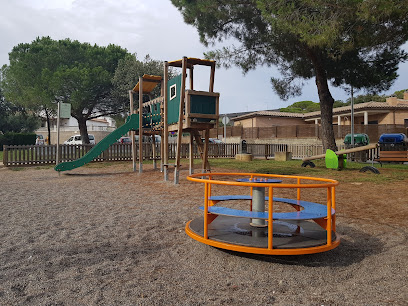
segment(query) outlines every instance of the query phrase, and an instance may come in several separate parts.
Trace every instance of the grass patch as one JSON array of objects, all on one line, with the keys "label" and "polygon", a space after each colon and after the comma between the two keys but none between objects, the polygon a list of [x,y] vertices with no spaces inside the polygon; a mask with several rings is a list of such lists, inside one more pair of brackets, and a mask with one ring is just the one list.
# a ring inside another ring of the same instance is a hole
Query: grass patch
[{"label": "grass patch", "polygon": [[[250,162],[246,162],[228,158],[220,158],[218,159],[209,159],[210,165],[213,172],[219,172],[224,170],[228,170],[232,172],[241,172],[267,174],[288,175],[293,175],[328,178],[334,179],[344,183],[349,182],[366,182],[378,185],[400,181],[408,180],[408,165],[400,164],[388,164],[384,163],[382,168],[380,164],[373,164],[380,171],[379,175],[373,173],[368,171],[364,173],[358,172],[362,167],[372,165],[367,163],[348,162],[346,168],[341,171],[330,169],[326,169],[324,159],[314,161],[316,168],[305,167],[301,167],[302,162],[298,160],[284,161],[280,162],[274,160],[256,159]],[[127,165],[131,167],[133,161],[119,161],[115,162],[96,162],[85,165],[88,168],[101,168]],[[181,162],[183,172],[189,168],[189,159],[182,159]],[[40,170],[52,169],[55,165],[39,165],[34,168]],[[195,169],[200,169],[202,164],[201,159],[194,159]],[[31,167],[9,167],[13,171],[22,171]],[[142,164],[152,164],[153,160],[144,160]],[[175,160],[169,160],[169,164],[174,164]],[[158,159],[156,167],[160,167],[160,162]],[[0,152],[0,158],[4,152]]]},{"label": "grass patch", "polygon": [[26,169],[25,167],[10,167],[9,169],[12,171],[22,171]]},{"label": "grass patch", "polygon": [[305,167],[301,167],[302,162],[298,160],[280,162],[272,160],[263,160],[257,159],[250,162],[239,161],[232,159],[210,159],[210,164],[213,169],[221,168],[235,170],[241,172],[286,175],[295,175],[330,178],[343,182],[369,182],[375,184],[381,184],[395,181],[408,180],[408,165],[396,164],[383,164],[383,168],[378,164],[373,165],[380,171],[379,175],[373,173],[368,171],[363,173],[358,171],[363,167],[372,164],[366,163],[348,162],[346,168],[340,171],[332,169],[326,169],[324,160],[318,160],[314,161],[316,168]]},{"label": "grass patch", "polygon": [[37,166],[36,165],[35,170],[45,170],[50,169],[55,167],[55,165],[53,165],[49,164],[51,165]]}]

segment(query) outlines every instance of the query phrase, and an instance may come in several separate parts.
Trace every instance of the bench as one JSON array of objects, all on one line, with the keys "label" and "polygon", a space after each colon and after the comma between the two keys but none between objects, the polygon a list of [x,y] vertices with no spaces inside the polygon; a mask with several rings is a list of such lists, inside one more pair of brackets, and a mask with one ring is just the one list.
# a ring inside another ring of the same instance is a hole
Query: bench
[{"label": "bench", "polygon": [[408,151],[380,151],[380,153],[379,157],[374,159],[376,161],[380,162],[381,165],[383,161],[384,162],[408,162]]},{"label": "bench", "polygon": [[[303,210],[290,212],[273,213],[273,220],[305,220],[327,218],[327,206],[320,204],[306,201],[274,197],[272,201],[285,203],[304,208]],[[263,219],[267,220],[269,216],[268,212],[258,212],[234,209],[230,208],[215,206],[208,206],[208,212],[213,214],[220,215],[256,219]],[[212,196],[208,199],[215,202],[233,200],[251,200],[251,196],[241,195],[228,195],[224,196]],[[204,211],[204,206],[200,206],[199,209]],[[332,209],[332,216],[336,212]],[[268,200],[267,196],[264,200]]]}]

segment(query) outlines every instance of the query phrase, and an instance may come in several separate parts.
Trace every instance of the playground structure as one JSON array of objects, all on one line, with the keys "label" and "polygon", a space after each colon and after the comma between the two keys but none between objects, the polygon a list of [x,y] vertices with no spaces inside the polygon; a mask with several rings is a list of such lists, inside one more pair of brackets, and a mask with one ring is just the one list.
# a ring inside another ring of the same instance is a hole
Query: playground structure
[{"label": "playground structure", "polygon": [[[191,175],[194,171],[193,156],[193,144],[195,139],[202,159],[202,173],[210,170],[208,160],[209,130],[218,124],[219,110],[219,93],[214,93],[215,61],[184,57],[179,60],[164,63],[164,79],[160,76],[146,75],[140,77],[139,81],[133,89],[129,91],[130,107],[130,114],[125,123],[98,143],[84,156],[74,161],[60,163],[55,167],[55,171],[65,171],[80,167],[90,162],[124,135],[130,132],[132,141],[132,149],[133,171],[137,170],[136,164],[137,156],[135,135],[139,135],[139,173],[143,173],[143,153],[142,136],[152,136],[153,153],[155,150],[155,135],[161,135],[161,145],[160,150],[161,170],[164,174],[164,180],[168,180],[169,167],[174,167],[174,183],[179,184],[182,133],[190,133],[190,155],[189,170]],[[194,90],[193,74],[195,65],[210,66],[209,91],[200,91]],[[169,164],[168,153],[168,133],[177,133],[177,139],[176,160],[174,164]],[[161,91],[160,97],[147,101],[143,101],[160,83]],[[181,73],[168,81],[169,67],[181,68]],[[138,107],[135,107],[134,94],[138,94]],[[189,76],[189,89],[186,89],[187,71]],[[204,144],[201,138],[200,132],[204,132]],[[156,168],[156,160],[153,160],[153,167]]]},{"label": "playground structure", "polygon": [[[324,252],[339,246],[340,238],[336,233],[335,218],[335,188],[338,184],[336,180],[296,176],[242,173],[207,173],[205,174],[194,174],[187,177],[188,180],[204,184],[204,205],[198,208],[204,212],[204,216],[190,221],[186,224],[185,230],[190,237],[202,243],[215,247],[234,251],[257,254],[274,255],[297,255]],[[302,200],[301,195],[304,189],[313,190],[326,188],[325,205]],[[251,188],[249,194],[243,195],[215,195],[214,191],[219,185],[235,187],[243,186]],[[296,189],[296,199],[274,197],[275,189]],[[284,212],[274,212],[274,204],[278,202],[291,205],[296,211]],[[235,201],[249,201],[249,210],[242,210],[226,207]],[[217,203],[226,203],[225,207],[218,206]]]},{"label": "playground structure", "polygon": [[[347,154],[362,152],[378,148],[378,143],[374,143],[376,144],[371,144],[344,150],[334,152],[334,151],[328,149],[325,154],[323,154],[307,157],[302,159],[302,167],[310,166],[312,169],[316,165],[311,160],[321,159],[325,158],[326,167],[330,169],[334,169],[341,170],[345,168],[346,164],[346,158]],[[376,174],[379,174],[379,170],[372,166],[366,166],[359,170],[362,172],[370,171]]]}]

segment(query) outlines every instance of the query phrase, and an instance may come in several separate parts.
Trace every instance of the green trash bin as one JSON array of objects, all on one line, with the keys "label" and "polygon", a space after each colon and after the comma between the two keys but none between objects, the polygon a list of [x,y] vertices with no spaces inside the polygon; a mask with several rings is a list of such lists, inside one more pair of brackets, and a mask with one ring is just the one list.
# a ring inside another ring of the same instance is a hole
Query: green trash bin
[{"label": "green trash bin", "polygon": [[[356,133],[358,134],[354,134],[354,147],[368,145],[370,141],[368,135],[363,133]],[[344,143],[346,146],[351,146],[351,134],[348,134],[345,136]]]},{"label": "green trash bin", "polygon": [[[348,134],[345,136],[344,143],[346,145],[346,149],[348,149],[363,146],[368,145],[370,141],[368,135],[363,133],[358,133],[354,134],[354,146],[351,145],[351,134]],[[359,152],[353,153],[348,155],[348,159],[353,161],[366,162],[367,160],[367,152],[365,151],[361,151],[363,152]]]}]

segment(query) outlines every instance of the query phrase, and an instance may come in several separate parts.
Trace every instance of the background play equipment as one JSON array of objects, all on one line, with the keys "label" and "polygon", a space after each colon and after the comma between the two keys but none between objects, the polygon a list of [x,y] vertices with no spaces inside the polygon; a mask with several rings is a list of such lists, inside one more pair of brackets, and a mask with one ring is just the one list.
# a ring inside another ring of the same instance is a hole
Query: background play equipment
[{"label": "background play equipment", "polygon": [[[318,253],[330,250],[338,246],[341,238],[336,234],[335,217],[335,188],[338,184],[336,180],[296,176],[244,173],[207,173],[188,175],[188,180],[204,184],[204,205],[198,208],[204,211],[204,216],[195,219],[188,222],[185,228],[187,234],[192,238],[202,243],[219,248],[248,253],[272,255],[294,255]],[[216,195],[214,191],[218,185],[237,187],[248,187],[248,194],[242,195]],[[326,190],[326,194],[322,199],[322,204],[306,201],[301,195],[305,189],[311,190],[322,189]],[[293,189],[296,194],[296,199],[281,198],[273,196],[280,188]],[[295,209],[289,212],[274,212],[274,205],[277,201],[288,204]],[[243,210],[226,207],[232,205],[236,200],[248,201],[248,210]],[[268,190],[267,196],[261,191]],[[266,210],[259,209],[263,204]],[[219,202],[227,205],[218,206]]]},{"label": "background play equipment", "polygon": [[325,164],[327,169],[342,169],[346,168],[346,156],[343,154],[340,158],[340,154],[338,155],[333,151],[329,149],[326,150],[325,160]]},{"label": "background play equipment", "polygon": [[[312,168],[316,166],[311,160],[321,159],[325,158],[326,162],[326,166],[333,169],[342,170],[345,165],[346,155],[348,154],[376,149],[378,146],[378,144],[369,144],[369,145],[338,151],[335,152],[331,150],[326,150],[327,153],[308,157],[302,159],[302,167],[310,166]],[[362,172],[370,171],[374,173],[379,174],[379,170],[372,166],[366,166],[359,170]],[[335,161],[337,158],[337,162]]]},{"label": "background play equipment", "polygon": [[125,124],[108,135],[101,141],[96,144],[89,152],[82,157],[74,161],[63,162],[56,165],[54,169],[59,172],[64,171],[71,170],[82,166],[90,162],[95,158],[96,158],[104,151],[109,148],[109,146],[116,142],[120,137],[126,133],[131,130],[137,129],[139,121],[139,118],[135,115],[130,115],[127,119]]},{"label": "background play equipment", "polygon": [[[164,63],[164,80],[161,76],[143,75],[133,89],[129,91],[130,109],[130,115],[125,124],[106,137],[84,156],[76,161],[64,162],[55,167],[55,170],[60,171],[72,170],[88,163],[98,156],[121,137],[130,131],[132,142],[132,150],[133,170],[136,171],[136,160],[139,160],[139,173],[143,173],[143,149],[139,149],[139,157],[137,158],[135,135],[139,135],[139,148],[143,148],[143,136],[151,137],[153,154],[155,156],[155,147],[156,137],[161,136],[161,169],[164,173],[164,178],[168,181],[168,166],[174,166],[174,183],[179,183],[179,177],[182,135],[187,132],[190,136],[190,160],[189,164],[190,174],[194,173],[193,154],[193,138],[196,142],[203,162],[202,167],[203,173],[210,170],[208,160],[209,130],[218,124],[219,110],[219,93],[214,92],[215,61],[184,57],[180,60]],[[209,91],[200,91],[194,90],[193,73],[195,65],[210,66]],[[168,150],[168,133],[177,133],[176,161],[174,165],[169,165]],[[181,74],[168,81],[169,67],[182,68]],[[149,100],[151,94],[160,83],[162,92],[159,97]],[[138,96],[139,106],[135,108],[134,95]],[[189,75],[189,89],[186,89],[187,70]],[[201,138],[200,132],[204,131],[204,144]],[[156,162],[154,158],[152,167],[156,168]]]},{"label": "background play equipment", "polygon": [[[164,86],[166,89],[164,93],[164,122],[163,133],[167,136],[169,132],[177,132],[177,141],[176,160],[174,165],[174,181],[177,185],[179,181],[180,162],[182,133],[190,133],[190,160],[189,164],[190,174],[193,173],[193,143],[195,138],[202,160],[202,173],[210,170],[208,159],[209,130],[218,124],[219,112],[219,93],[214,93],[215,61],[184,57],[180,60],[169,62],[165,62],[164,73]],[[194,79],[193,75],[194,69],[197,65],[210,67],[209,91],[198,91],[194,90]],[[167,77],[169,67],[181,68],[181,75],[170,80]],[[167,150],[164,150],[163,163],[164,169],[163,169],[165,180],[168,180],[168,167],[169,167]],[[189,89],[186,90],[187,68],[189,72]],[[167,148],[168,137],[163,137],[162,145]],[[204,131],[204,143],[203,145],[199,131]]]}]

